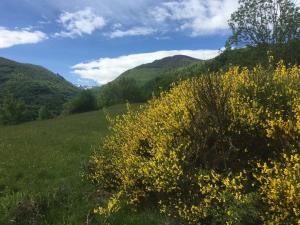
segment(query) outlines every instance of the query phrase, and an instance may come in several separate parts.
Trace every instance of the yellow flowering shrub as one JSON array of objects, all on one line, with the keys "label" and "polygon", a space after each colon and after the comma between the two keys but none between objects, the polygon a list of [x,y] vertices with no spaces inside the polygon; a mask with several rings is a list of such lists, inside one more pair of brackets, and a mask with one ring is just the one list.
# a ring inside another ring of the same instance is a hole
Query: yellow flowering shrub
[{"label": "yellow flowering shrub", "polygon": [[[127,114],[116,118],[111,129],[112,133],[105,141],[101,151],[92,156],[92,170],[88,171],[87,177],[102,188],[110,189],[118,189],[109,201],[108,206],[112,205],[112,202],[118,202],[120,197],[126,196],[126,204],[133,204],[138,202],[140,198],[152,192],[174,192],[179,188],[178,183],[182,176],[182,169],[180,163],[183,159],[178,157],[188,148],[190,140],[188,136],[183,135],[184,130],[190,125],[189,109],[193,104],[193,96],[190,90],[193,81],[186,81],[173,88],[172,93],[165,93],[158,99],[151,100],[148,105],[142,106],[137,114],[129,109]],[[107,211],[100,207],[94,211],[107,215],[111,208],[116,207],[106,207]]]},{"label": "yellow flowering shrub", "polygon": [[[257,188],[250,185],[256,180],[251,174],[253,162],[266,161],[270,158],[277,158],[283,151],[288,154],[300,148],[300,66],[286,67],[280,62],[275,69],[258,66],[251,70],[245,68],[233,67],[226,72],[202,76],[181,82],[169,91],[141,106],[137,112],[129,109],[127,113],[112,120],[111,133],[105,140],[101,148],[92,155],[90,162],[86,169],[86,177],[94,183],[99,191],[103,190],[110,191],[111,196],[105,207],[100,206],[93,211],[106,217],[126,206],[136,206],[142,201],[152,200],[160,208],[160,212],[171,217],[183,224],[247,224],[251,220],[257,225],[277,218],[262,216],[268,213],[273,215],[277,209],[262,207],[266,204],[275,204],[276,200],[257,194],[257,190],[267,191],[262,182]],[[262,173],[256,176],[261,181],[266,178],[271,183],[276,178]],[[285,203],[280,209],[287,216],[282,219],[290,219],[289,207]],[[282,195],[283,201],[288,201],[289,195]],[[284,185],[278,185],[278,192],[283,191]],[[295,177],[294,182],[299,184],[299,177]],[[300,216],[295,214],[292,221]]]},{"label": "yellow flowering shrub", "polygon": [[258,172],[254,175],[259,183],[259,192],[261,195],[263,200],[267,205],[268,209],[262,216],[266,224],[296,224],[300,222],[300,154],[293,154],[289,156],[284,154],[282,161],[272,161],[269,166],[267,163],[258,164]]},{"label": "yellow flowering shrub", "polygon": [[[227,176],[219,174],[212,170],[208,173],[198,175],[198,184],[193,196],[190,196],[186,195],[181,198],[177,198],[172,201],[172,205],[168,207],[171,211],[174,207],[178,209],[178,213],[182,223],[193,224],[247,224],[247,220],[251,217],[253,223],[260,221],[256,208],[254,207],[256,199],[251,199],[253,198],[252,194],[245,193],[244,189],[244,185],[246,182],[246,175],[242,172],[236,175],[227,174]],[[190,201],[188,202],[184,199],[188,196]]]},{"label": "yellow flowering shrub", "polygon": [[[266,137],[273,140],[267,140],[267,145],[273,144],[275,148],[279,149],[288,147],[291,148],[300,148],[299,117],[300,91],[300,66],[293,66],[288,68],[280,61],[274,71],[257,66],[252,72],[244,68],[240,73],[238,68],[234,68],[225,75],[225,81],[232,89],[232,95],[230,99],[230,103],[232,111],[232,115],[234,123],[231,124],[232,129],[239,130],[246,127],[245,131],[249,134],[260,135],[264,138]],[[262,143],[258,143],[259,146],[253,146],[253,149],[261,148]]]}]

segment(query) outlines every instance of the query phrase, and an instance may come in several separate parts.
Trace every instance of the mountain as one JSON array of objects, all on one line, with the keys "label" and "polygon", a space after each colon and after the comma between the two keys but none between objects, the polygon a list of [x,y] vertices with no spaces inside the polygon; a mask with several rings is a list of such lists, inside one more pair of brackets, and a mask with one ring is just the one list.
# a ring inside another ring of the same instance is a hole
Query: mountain
[{"label": "mountain", "polygon": [[201,60],[186,56],[182,55],[177,55],[175,56],[167,57],[150,63],[139,66],[125,72],[113,81],[94,90],[98,97],[98,103],[99,107],[104,107],[126,102],[126,101],[133,102],[142,102],[149,98],[147,96],[152,94],[152,90],[148,90],[144,91],[144,85],[163,76],[166,74],[175,69],[183,68],[189,65],[196,63],[201,62]]},{"label": "mountain", "polygon": [[143,88],[144,92],[148,93],[147,100],[151,97],[153,92],[156,96],[163,90],[169,89],[171,84],[179,80],[183,80],[188,78],[222,70],[225,71],[231,66],[236,66],[243,67],[252,68],[259,64],[263,66],[269,65],[270,56],[272,56],[274,65],[278,63],[282,59],[286,65],[291,64],[300,64],[300,40],[293,40],[286,44],[266,45],[233,49],[230,50],[228,49],[224,51],[219,55],[212,59],[198,62],[190,64],[186,66],[167,71],[163,76],[156,77],[155,79],[151,80],[144,84]]},{"label": "mountain", "polygon": [[49,110],[52,115],[56,115],[61,112],[63,104],[81,90],[67,81],[61,76],[50,71],[40,66],[16,62],[5,58],[0,57],[0,105],[6,96],[12,95],[16,98],[24,101],[29,112],[29,118],[34,119],[37,117],[38,111],[43,105]]},{"label": "mountain", "polygon": [[209,60],[200,60],[181,55],[169,57],[155,61],[151,63],[142,65],[127,71],[119,76],[117,79],[97,89],[98,101],[100,107],[104,107],[128,101],[131,102],[142,102],[148,100],[154,95],[158,95],[164,90],[168,90],[172,83],[192,77],[221,70],[227,70],[230,65],[237,65],[241,67],[245,67],[252,68],[258,64],[260,64],[264,66],[269,65],[269,58],[271,54],[273,57],[273,63],[276,64],[279,60],[283,60],[287,64],[300,64],[300,40],[295,40],[285,44],[267,45],[261,46],[240,48],[238,49],[226,50],[216,57]]},{"label": "mountain", "polygon": [[138,85],[141,86],[150,81],[158,77],[162,76],[169,71],[172,70],[190,65],[194,63],[201,62],[201,60],[193,58],[188,56],[182,55],[174,55],[176,56],[167,57],[159,60],[155,60],[154,62],[146,64],[141,65],[125,72],[119,76],[116,80],[117,81],[120,79],[127,78],[131,78],[135,79]]}]

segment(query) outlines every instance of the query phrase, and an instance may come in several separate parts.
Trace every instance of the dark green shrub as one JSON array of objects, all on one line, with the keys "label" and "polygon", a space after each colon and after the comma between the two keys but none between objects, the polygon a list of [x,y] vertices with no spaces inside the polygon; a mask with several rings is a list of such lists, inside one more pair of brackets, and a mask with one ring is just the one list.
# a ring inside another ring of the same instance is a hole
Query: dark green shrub
[{"label": "dark green shrub", "polygon": [[2,105],[0,107],[0,122],[7,125],[16,124],[26,121],[26,117],[27,111],[26,106],[24,102],[18,99],[17,99],[12,95],[8,95],[4,100]]},{"label": "dark green shrub", "polygon": [[38,114],[38,120],[43,120],[51,118],[52,116],[47,106],[43,106],[39,109]]},{"label": "dark green shrub", "polygon": [[64,110],[63,114],[71,114],[87,112],[95,110],[97,110],[97,103],[95,95],[89,90],[85,90],[81,92],[74,98],[69,102],[64,105]]},{"label": "dark green shrub", "polygon": [[131,78],[122,78],[114,82],[108,84],[102,87],[98,96],[98,104],[100,108],[107,107],[115,104],[119,104],[127,102],[127,101],[132,103],[137,102],[141,102],[145,99],[142,93],[141,89],[137,84],[136,80]]}]

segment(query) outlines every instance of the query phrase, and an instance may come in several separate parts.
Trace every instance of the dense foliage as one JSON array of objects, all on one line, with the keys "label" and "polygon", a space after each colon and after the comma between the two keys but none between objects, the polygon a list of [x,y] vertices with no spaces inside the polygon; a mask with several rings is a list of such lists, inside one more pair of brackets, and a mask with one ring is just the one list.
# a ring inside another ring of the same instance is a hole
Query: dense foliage
[{"label": "dense foliage", "polygon": [[6,97],[3,101],[3,102],[0,106],[0,124],[10,125],[15,124],[17,124],[26,121],[28,118],[28,112],[25,105],[23,101],[20,100],[15,98],[12,94],[10,94],[6,96]]},{"label": "dense foliage", "polygon": [[113,82],[109,83],[102,87],[98,93],[97,99],[98,101],[98,106],[101,108],[123,103],[127,102],[141,102],[145,101],[145,99],[142,94],[142,89],[137,85],[137,81],[132,78],[128,78],[124,77],[126,78],[121,78]]},{"label": "dense foliage", "polygon": [[[268,224],[272,222],[288,224],[296,224],[300,218],[299,186],[300,100],[300,67],[296,66],[287,67],[281,62],[273,69],[271,57],[269,67],[256,66],[252,69],[232,67],[227,71],[186,80],[172,87],[171,91],[162,93],[160,97],[151,100],[137,112],[130,111],[114,120],[110,135],[105,140],[101,150],[94,153],[86,172],[86,177],[96,185],[98,191],[109,190],[112,194],[107,205],[96,208],[95,212],[108,217],[126,206],[135,206],[150,200],[159,206],[161,213],[169,216],[181,224]],[[281,171],[285,174],[284,178]]]},{"label": "dense foliage", "polygon": [[38,118],[38,114],[41,107],[45,106],[51,115],[59,115],[61,112],[64,104],[77,93],[79,92],[79,89],[72,85],[59,75],[53,73],[42,67],[34,65],[20,63],[3,58],[0,58],[0,106],[8,95],[13,94],[18,99],[24,102],[28,111],[27,114],[26,120],[34,120]]},{"label": "dense foliage", "polygon": [[43,106],[39,109],[38,114],[38,120],[42,120],[49,119],[52,117],[51,112],[50,114],[49,110],[47,106]]},{"label": "dense foliage", "polygon": [[97,101],[96,97],[92,91],[88,90],[84,90],[82,91],[72,99],[64,105],[64,109],[63,114],[71,114],[87,112],[91,111],[96,110],[98,109],[97,105]]},{"label": "dense foliage", "polygon": [[300,38],[300,9],[296,6],[294,1],[290,0],[239,0],[239,9],[231,15],[231,19],[229,21],[229,25],[233,33],[232,37],[228,41],[232,43],[244,45],[259,45],[285,43]]},{"label": "dense foliage", "polygon": [[258,164],[258,173],[254,175],[260,186],[259,190],[262,199],[266,204],[268,208],[268,213],[263,215],[263,219],[269,224],[294,224],[299,223],[300,211],[300,154],[293,154],[289,156],[284,154],[282,159],[279,161],[274,161],[267,165],[266,163],[262,164]]}]

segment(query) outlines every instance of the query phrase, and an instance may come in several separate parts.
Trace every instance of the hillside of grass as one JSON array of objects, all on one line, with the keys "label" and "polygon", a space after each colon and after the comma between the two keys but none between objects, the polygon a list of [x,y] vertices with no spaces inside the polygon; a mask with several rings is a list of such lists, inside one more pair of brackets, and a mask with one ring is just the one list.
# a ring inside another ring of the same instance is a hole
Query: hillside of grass
[{"label": "hillside of grass", "polygon": [[154,62],[142,65],[134,68],[125,72],[118,77],[115,81],[126,78],[129,79],[134,79],[137,83],[140,86],[142,86],[146,83],[158,77],[160,77],[167,73],[168,71],[176,69],[190,65],[197,62],[202,61],[188,56],[182,55],[177,55],[175,56],[167,57],[159,60],[155,60]]},{"label": "hillside of grass", "polygon": [[175,55],[177,56],[168,57],[146,64],[137,67],[127,71],[122,74],[117,78],[113,81],[94,90],[98,98],[98,106],[101,108],[113,105],[128,102],[144,102],[149,99],[148,96],[152,94],[152,90],[145,90],[145,84],[151,82],[164,76],[174,69],[183,68],[187,66],[201,61],[201,60],[186,56],[182,55]]},{"label": "hillside of grass", "polygon": [[225,71],[231,66],[235,66],[252,68],[259,64],[265,66],[269,65],[269,56],[273,57],[273,67],[282,59],[286,65],[294,65],[300,63],[300,40],[295,40],[285,44],[261,46],[257,46],[255,47],[251,46],[243,48],[225,50],[219,55],[212,59],[198,62],[182,67],[167,71],[163,76],[159,76],[145,83],[143,87],[146,99],[152,98],[152,93],[157,95],[164,90],[168,90],[173,82],[213,72],[217,72],[221,70]]},{"label": "hillside of grass", "polygon": [[170,88],[172,83],[182,80],[212,72],[217,72],[220,70],[226,70],[231,66],[237,65],[241,67],[245,67],[252,68],[258,64],[266,66],[269,62],[269,56],[273,56],[273,66],[281,60],[285,62],[286,65],[291,64],[299,64],[300,60],[300,41],[296,40],[283,45],[273,45],[250,47],[235,49],[230,49],[224,50],[221,54],[214,58],[209,60],[199,60],[186,56],[175,56],[157,60],[152,63],[139,66],[123,73],[115,80],[94,90],[98,98],[98,104],[100,108],[117,104],[123,103],[127,101],[132,102],[144,102],[152,98],[153,95],[158,96],[161,92]]},{"label": "hillside of grass", "polygon": [[42,106],[46,106],[52,115],[57,115],[61,112],[63,104],[80,91],[79,89],[67,81],[61,76],[50,71],[40,66],[29,64],[20,63],[0,57],[0,105],[7,96],[12,94],[16,98],[23,101],[26,105],[28,112],[29,112],[28,119],[31,120],[35,119],[38,115],[38,111]]},{"label": "hillside of grass", "polygon": [[[107,123],[104,111],[94,111],[96,112],[85,113],[43,121],[36,121],[14,126],[0,126],[0,224],[10,224],[9,221],[19,221],[20,224],[27,224],[25,218],[33,218],[37,220],[39,224],[51,224],[55,225],[70,224],[85,224],[88,216],[90,224],[99,223],[102,221],[96,221],[91,211],[99,201],[102,201],[101,197],[97,196],[90,186],[83,181],[81,174],[85,163],[92,152],[101,142],[104,136],[108,133]],[[127,224],[140,224],[141,221],[145,220],[145,224],[156,224],[161,219],[152,212],[133,214],[122,212],[114,218],[111,218],[112,224],[125,224],[121,222],[125,220]],[[106,112],[113,116],[120,114],[126,111],[124,104],[108,108]],[[26,222],[20,223],[21,219]]]}]

